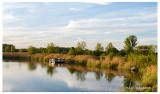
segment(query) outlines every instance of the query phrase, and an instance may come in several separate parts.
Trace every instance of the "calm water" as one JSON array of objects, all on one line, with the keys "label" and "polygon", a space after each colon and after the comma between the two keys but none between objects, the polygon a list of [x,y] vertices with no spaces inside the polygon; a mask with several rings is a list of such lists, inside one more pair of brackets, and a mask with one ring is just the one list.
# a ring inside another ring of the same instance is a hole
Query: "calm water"
[{"label": "calm water", "polygon": [[57,66],[53,67],[43,64],[39,63],[35,63],[15,61],[3,61],[3,91],[8,92],[85,92],[91,91],[96,92],[101,92],[116,91],[121,87],[133,85],[134,81],[132,81],[126,77],[122,75],[120,76],[110,73],[102,72],[104,71],[98,72],[93,70],[91,71],[86,70],[86,68],[81,67],[77,67],[77,70],[71,66],[67,67],[61,66]]}]

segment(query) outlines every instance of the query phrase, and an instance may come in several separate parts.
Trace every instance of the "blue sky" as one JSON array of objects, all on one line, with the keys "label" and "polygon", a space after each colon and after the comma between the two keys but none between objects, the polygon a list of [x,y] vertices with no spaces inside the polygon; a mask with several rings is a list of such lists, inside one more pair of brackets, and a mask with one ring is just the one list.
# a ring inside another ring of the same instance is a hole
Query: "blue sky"
[{"label": "blue sky", "polygon": [[147,45],[152,44],[157,45],[157,3],[151,2],[146,3],[144,2],[127,2],[129,3],[121,2],[117,2],[111,3],[107,2],[103,3],[84,3],[86,2],[78,3],[65,2],[59,3],[54,2],[50,3],[39,3],[35,2],[29,3],[24,2],[22,3],[3,3],[3,43],[14,44],[18,48],[28,48],[28,46],[32,45],[36,47],[46,47],[48,43],[53,42],[55,45],[65,47],[75,47],[78,41],[85,41],[87,44],[87,48],[93,50],[98,42],[102,44],[105,48],[110,41],[118,49],[122,49],[124,45],[124,41],[126,37],[133,34],[137,36],[138,40],[138,45]]}]

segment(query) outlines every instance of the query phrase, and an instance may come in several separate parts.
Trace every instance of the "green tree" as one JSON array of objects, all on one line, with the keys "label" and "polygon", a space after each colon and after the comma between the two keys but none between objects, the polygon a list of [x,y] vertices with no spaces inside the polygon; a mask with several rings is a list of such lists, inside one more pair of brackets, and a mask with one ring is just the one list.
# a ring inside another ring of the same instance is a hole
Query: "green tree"
[{"label": "green tree", "polygon": [[100,56],[102,53],[104,49],[101,45],[101,43],[97,43],[96,47],[95,48],[94,54],[98,56]]},{"label": "green tree", "polygon": [[76,55],[76,52],[74,47],[71,47],[68,53],[68,55]]},{"label": "green tree", "polygon": [[77,43],[77,48],[79,48],[83,50],[87,49],[86,48],[86,42],[82,41]]},{"label": "green tree", "polygon": [[112,52],[114,56],[119,52],[112,44],[113,43],[109,43],[105,49],[106,54],[108,54],[108,55]]},{"label": "green tree", "polygon": [[46,48],[40,47],[40,53],[47,53]]},{"label": "green tree", "polygon": [[125,50],[123,49],[121,49],[118,53],[119,56],[125,56],[126,54]]},{"label": "green tree", "polygon": [[28,49],[23,49],[25,48],[21,49],[18,49],[18,52],[28,52]]},{"label": "green tree", "polygon": [[77,47],[75,48],[76,54],[76,55],[80,55],[84,53],[84,51],[86,48],[86,42],[82,41],[77,43]]},{"label": "green tree", "polygon": [[137,44],[137,37],[133,35],[131,35],[125,39],[124,44],[125,44],[124,48],[127,54],[128,53],[133,52],[135,47]]},{"label": "green tree", "polygon": [[46,50],[47,48],[47,52],[48,54],[55,53],[57,52],[55,46],[53,42],[48,44]]},{"label": "green tree", "polygon": [[11,45],[11,52],[15,52],[15,46],[13,45]]},{"label": "green tree", "polygon": [[37,49],[34,47],[33,46],[29,46],[28,51],[29,54],[33,54],[37,53]]},{"label": "green tree", "polygon": [[3,52],[5,52],[5,47],[6,49],[7,44],[3,44]]},{"label": "green tree", "polygon": [[10,44],[3,44],[3,52],[15,52],[16,50],[14,45]]},{"label": "green tree", "polygon": [[10,52],[10,47],[7,45],[5,48],[5,52]]},{"label": "green tree", "polygon": [[147,55],[156,53],[157,47],[158,46],[152,45],[138,45],[140,46],[136,46],[135,54],[136,52],[136,54],[140,54]]},{"label": "green tree", "polygon": [[86,55],[92,55],[94,53],[90,50],[86,49],[86,51],[85,49],[83,54]]}]

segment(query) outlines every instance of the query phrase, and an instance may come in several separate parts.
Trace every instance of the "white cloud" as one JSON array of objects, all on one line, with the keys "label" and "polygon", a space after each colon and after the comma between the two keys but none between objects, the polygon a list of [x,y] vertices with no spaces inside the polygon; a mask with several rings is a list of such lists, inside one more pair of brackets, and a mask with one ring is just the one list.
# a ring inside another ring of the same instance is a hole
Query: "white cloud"
[{"label": "white cloud", "polygon": [[90,2],[84,2],[87,3],[92,3],[96,4],[105,5],[111,4],[111,2],[107,2],[97,1],[94,1]]},{"label": "white cloud", "polygon": [[32,8],[36,7],[32,5],[27,3],[17,3],[13,2],[15,3],[4,3],[3,6],[4,10],[8,9],[19,8]]},{"label": "white cloud", "polygon": [[86,8],[76,8],[72,7],[68,9],[71,11],[86,11],[84,9]]},{"label": "white cloud", "polygon": [[3,16],[3,19],[6,20],[12,20],[16,18],[11,14],[7,14]]},{"label": "white cloud", "polygon": [[31,10],[30,8],[29,12],[32,13],[36,12],[34,11],[36,10]]},{"label": "white cloud", "polygon": [[18,18],[11,13],[4,13],[3,16],[3,22],[7,23],[19,21],[22,19]]},{"label": "white cloud", "polygon": [[[101,41],[104,47],[106,46],[108,42],[111,42],[119,49],[123,48],[123,39],[122,41],[110,39],[111,40],[101,40],[97,38],[93,39],[94,38],[83,39],[82,36],[84,35],[93,36],[91,35],[98,36],[104,35],[119,34],[126,34],[139,33],[143,33],[151,31],[157,31],[157,23],[155,22],[145,22],[145,21],[157,19],[157,14],[150,14],[146,15],[142,14],[138,16],[127,17],[117,18],[108,18],[102,19],[98,18],[75,20],[70,20],[67,25],[63,26],[48,28],[45,30],[41,30],[40,28],[36,28],[20,27],[21,26],[13,27],[4,27],[3,38],[3,42],[8,43],[12,43],[16,45],[16,47],[20,48],[27,47],[31,45],[39,47],[41,46],[45,47],[49,42],[53,42],[57,45],[66,47],[71,46],[69,47],[73,46],[75,47],[77,42],[83,40],[87,42],[88,46],[87,48],[92,49],[95,47],[96,43]],[[10,13],[11,14],[5,14],[3,19],[6,21],[15,21],[18,19]],[[148,44],[157,41],[156,39],[141,39],[140,42],[141,43],[146,41]],[[75,10],[73,7],[71,10]],[[140,24],[139,21],[143,21]],[[134,22],[134,23],[131,22],[135,21]],[[68,40],[65,39],[68,38]]]},{"label": "white cloud", "polygon": [[69,8],[69,10],[73,11],[77,11],[79,9],[73,8]]}]

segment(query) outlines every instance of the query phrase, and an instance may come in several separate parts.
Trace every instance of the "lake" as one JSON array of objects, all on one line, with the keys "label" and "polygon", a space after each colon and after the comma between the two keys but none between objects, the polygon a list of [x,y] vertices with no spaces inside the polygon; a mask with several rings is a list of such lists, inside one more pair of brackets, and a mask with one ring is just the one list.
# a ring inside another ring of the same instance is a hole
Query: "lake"
[{"label": "lake", "polygon": [[122,72],[122,73],[115,70],[103,70],[91,68],[82,67],[82,66],[62,65],[50,66],[46,64],[40,63],[33,63],[26,61],[4,60],[3,63],[3,91],[6,92],[111,92],[116,91],[121,88],[130,87],[134,87],[138,82],[133,79],[131,79],[133,75],[138,75],[134,73],[129,73],[130,77],[128,79],[127,74]]}]

